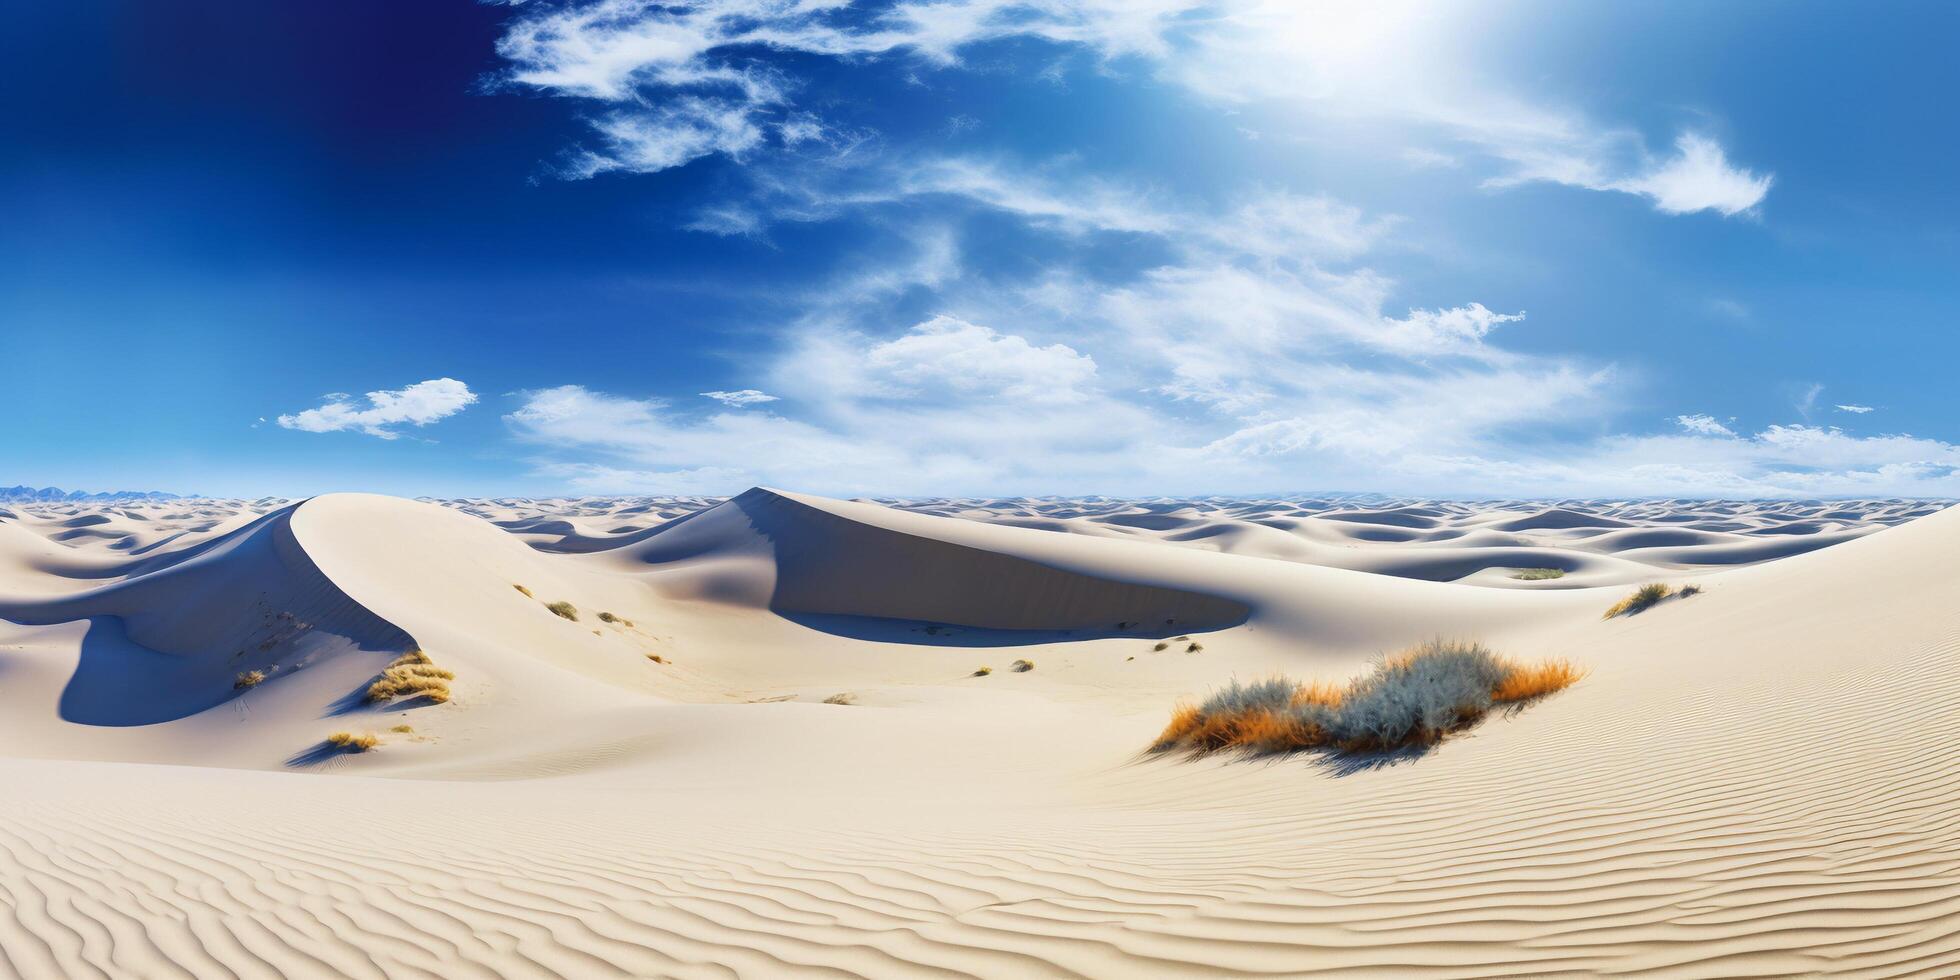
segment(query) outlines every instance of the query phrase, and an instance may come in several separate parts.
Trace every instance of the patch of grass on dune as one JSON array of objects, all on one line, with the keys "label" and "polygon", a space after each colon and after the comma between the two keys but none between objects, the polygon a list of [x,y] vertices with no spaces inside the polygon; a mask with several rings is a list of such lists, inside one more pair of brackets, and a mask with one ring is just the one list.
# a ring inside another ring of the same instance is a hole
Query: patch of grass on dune
[{"label": "patch of grass on dune", "polygon": [[546,608],[555,615],[567,620],[577,622],[579,617],[576,607],[572,603],[561,600],[546,604]]},{"label": "patch of grass on dune", "polygon": [[328,745],[350,752],[365,752],[380,744],[379,738],[371,733],[356,734],[343,731],[330,734],[326,740]]},{"label": "patch of grass on dune", "polygon": [[1702,591],[1699,586],[1692,585],[1686,586],[1677,591],[1672,586],[1662,583],[1649,583],[1642,586],[1610,607],[1603,615],[1602,619],[1610,619],[1624,615],[1634,615],[1651,608],[1670,598],[1684,598],[1696,595]]},{"label": "patch of grass on dune", "polygon": [[1566,574],[1564,570],[1555,568],[1533,568],[1529,569],[1523,569],[1513,576],[1514,579],[1528,581],[1552,580],[1561,578]]},{"label": "patch of grass on dune", "polygon": [[420,697],[435,703],[446,703],[450,698],[449,682],[456,677],[452,671],[435,666],[427,654],[419,650],[411,650],[397,658],[371,683],[366,692],[366,699],[371,702],[384,702],[404,697]]},{"label": "patch of grass on dune", "polygon": [[1234,682],[1200,704],[1180,705],[1152,748],[1156,751],[1184,750],[1199,754],[1231,749],[1263,754],[1318,749],[1357,753],[1428,747],[1480,721],[1494,706],[1525,703],[1566,688],[1583,677],[1585,671],[1561,659],[1526,665],[1493,653],[1479,644],[1436,641],[1382,659],[1372,671],[1342,686],[1319,682],[1298,682],[1281,677],[1245,684]]}]

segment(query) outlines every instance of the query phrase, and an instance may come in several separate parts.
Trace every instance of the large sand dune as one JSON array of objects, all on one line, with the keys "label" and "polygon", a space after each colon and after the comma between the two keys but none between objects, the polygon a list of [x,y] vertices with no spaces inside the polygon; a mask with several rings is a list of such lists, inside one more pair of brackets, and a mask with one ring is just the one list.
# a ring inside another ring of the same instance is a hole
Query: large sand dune
[{"label": "large sand dune", "polygon": [[[757,489],[732,499],[418,502],[353,494],[290,502],[10,503],[0,526],[0,976],[490,976],[1435,974],[1952,975],[1960,959],[1960,513],[1909,501],[1444,503],[1396,500],[916,500],[898,508]],[[1517,657],[1567,656],[1592,670],[1580,685],[1414,757],[1180,758],[1143,754],[1173,704],[1237,677],[1344,678],[1377,654],[1437,636],[1477,638]],[[413,647],[455,674],[450,701],[365,702],[367,682]],[[1610,621],[1600,615],[1631,583],[1696,582],[1701,594]],[[334,730],[378,733],[377,749],[346,754],[321,741]],[[1563,569],[1556,580],[1516,579],[1523,568]]]}]

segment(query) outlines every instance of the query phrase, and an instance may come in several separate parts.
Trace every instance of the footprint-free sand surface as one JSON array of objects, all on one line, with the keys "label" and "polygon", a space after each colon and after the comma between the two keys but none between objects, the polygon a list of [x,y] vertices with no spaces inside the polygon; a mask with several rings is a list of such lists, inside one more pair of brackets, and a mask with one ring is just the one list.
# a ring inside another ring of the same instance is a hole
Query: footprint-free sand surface
[{"label": "footprint-free sand surface", "polygon": [[[0,503],[0,977],[204,977],[1556,975],[1954,975],[1960,965],[1960,512],[1917,501],[994,500],[842,501],[758,488],[735,498],[413,501],[374,496],[96,504]],[[1181,757],[1146,752],[1174,705],[1237,678],[1346,679],[1381,654],[1437,637],[1477,640],[1516,658],[1567,657],[1590,671],[1578,685],[1411,756]],[[453,675],[446,699],[366,700],[380,672],[415,648]],[[1701,588],[1631,617],[1601,618],[1632,586],[1653,580]],[[327,743],[336,731],[379,739],[366,753]]]}]

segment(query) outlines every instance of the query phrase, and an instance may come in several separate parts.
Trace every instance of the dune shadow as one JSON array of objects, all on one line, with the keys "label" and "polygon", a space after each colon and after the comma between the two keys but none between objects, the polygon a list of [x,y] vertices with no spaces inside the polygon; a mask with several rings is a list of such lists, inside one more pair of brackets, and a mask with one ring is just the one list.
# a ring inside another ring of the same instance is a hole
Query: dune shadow
[{"label": "dune shadow", "polygon": [[58,706],[59,717],[68,722],[105,727],[134,727],[176,720],[209,709],[237,696],[232,686],[185,658],[152,649],[130,639],[120,616],[91,616],[81,643],[77,668],[62,691]]},{"label": "dune shadow", "polygon": [[962,648],[991,648],[1025,646],[1115,638],[1163,640],[1182,635],[1213,632],[1230,626],[1184,626],[1174,619],[1152,625],[1137,623],[1115,623],[1099,629],[995,629],[926,621],[836,614],[798,613],[778,610],[776,614],[795,623],[831,635],[871,642]]},{"label": "dune shadow", "polygon": [[323,739],[317,743],[288,758],[284,764],[289,767],[304,768],[319,766],[339,759],[351,753],[348,748],[335,745]]}]

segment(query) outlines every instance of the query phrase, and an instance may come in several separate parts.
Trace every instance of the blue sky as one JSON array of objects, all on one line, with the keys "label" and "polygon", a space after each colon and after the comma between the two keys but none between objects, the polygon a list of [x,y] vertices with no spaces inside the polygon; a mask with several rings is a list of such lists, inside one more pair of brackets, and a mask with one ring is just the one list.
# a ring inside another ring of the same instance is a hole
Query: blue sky
[{"label": "blue sky", "polygon": [[278,3],[125,1],[29,5],[0,42],[0,337],[3,482],[250,495],[358,489],[404,494],[727,493],[760,483],[831,494],[1146,494],[1372,490],[1441,495],[1960,495],[1960,427],[1951,409],[1960,237],[1950,102],[1960,71],[1944,49],[1960,17],[1950,4],[1330,5],[1258,0],[777,0]]}]

